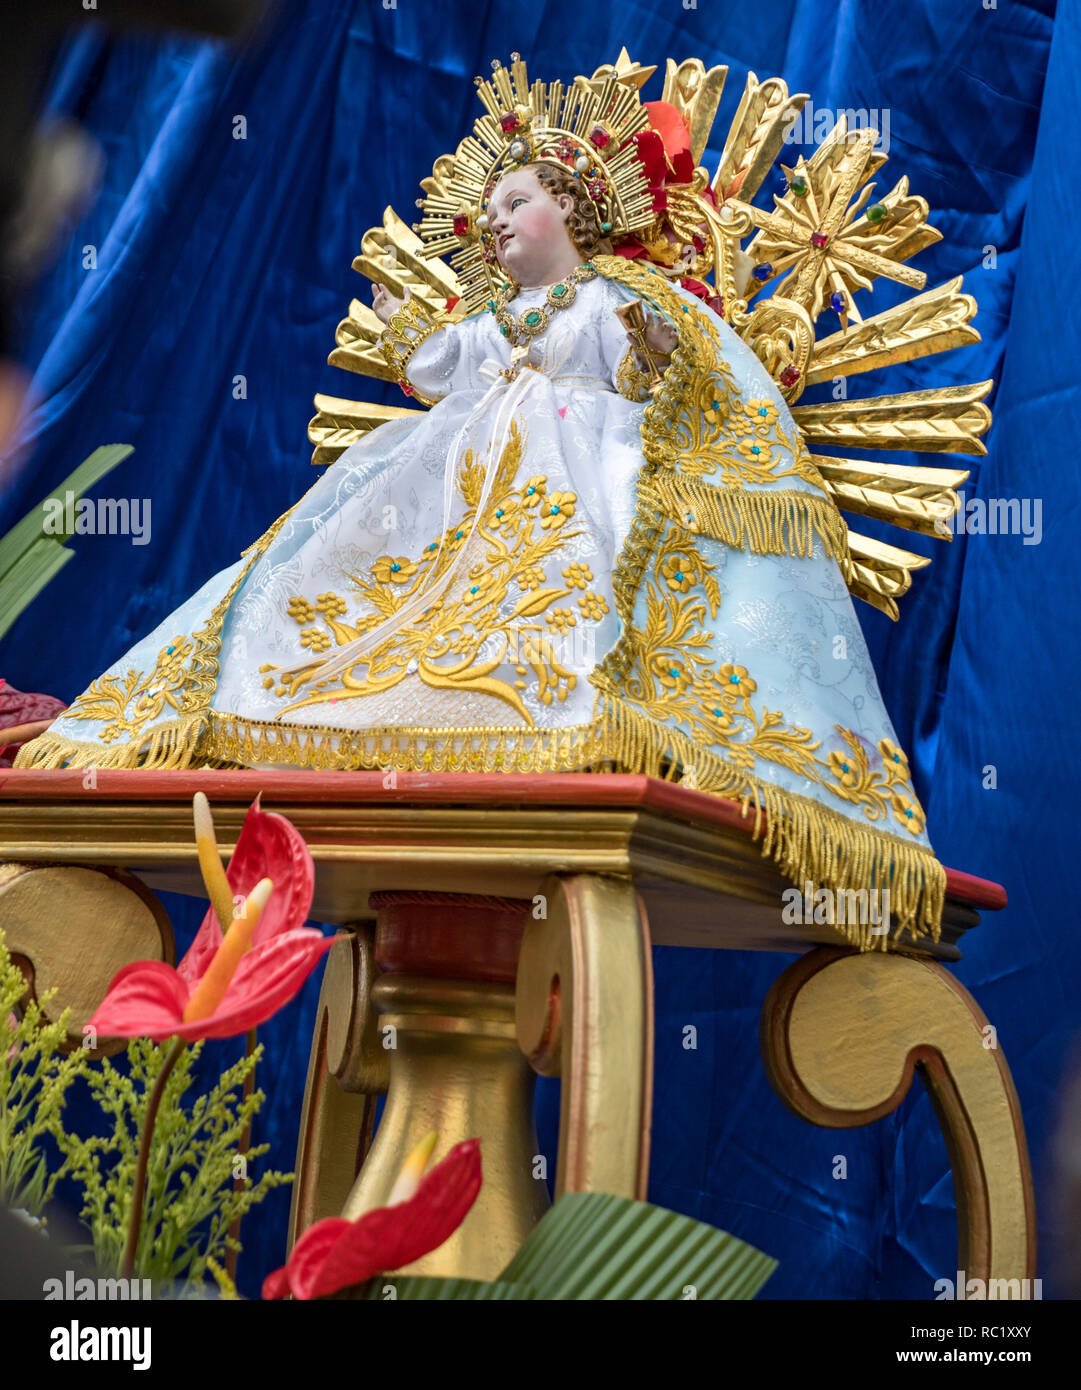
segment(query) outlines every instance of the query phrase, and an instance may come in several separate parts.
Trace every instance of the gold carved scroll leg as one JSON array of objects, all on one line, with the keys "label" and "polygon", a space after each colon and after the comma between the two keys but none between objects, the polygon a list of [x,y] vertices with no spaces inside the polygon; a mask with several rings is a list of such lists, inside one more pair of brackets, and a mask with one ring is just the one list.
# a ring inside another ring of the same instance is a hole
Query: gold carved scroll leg
[{"label": "gold carved scroll leg", "polygon": [[339,1215],[372,1141],[377,1094],[386,1091],[389,1067],[378,1037],[378,1019],[371,1002],[371,989],[375,978],[373,924],[363,924],[344,933],[328,955],[317,1011],[302,1111],[289,1226],[289,1250],[307,1228],[322,1218]]},{"label": "gold carved scroll leg", "polygon": [[1035,1276],[1036,1232],[1033,1184],[1016,1090],[995,1033],[969,993],[945,968],[929,959],[822,948],[802,957],[776,980],[765,1002],[760,1036],[767,1073],[781,1100],[799,1116],[823,1127],[840,1128],[867,1124],[893,1111],[905,1097],[916,1069],[926,1085],[945,1137],[953,1173],[959,1224],[959,1268],[975,1279],[1021,1280]]},{"label": "gold carved scroll leg", "polygon": [[538,1074],[562,1077],[561,1116],[556,1192],[592,1190],[645,1200],[648,1181],[653,1065],[653,981],[648,921],[644,904],[630,879],[595,875],[551,875],[540,887],[546,917],[533,917],[526,926],[519,959],[516,1004],[518,1042]]},{"label": "gold carved scroll leg", "polygon": [[[120,868],[93,868],[67,864],[44,865],[9,863],[0,865],[0,922],[8,951],[26,976],[32,995],[39,1000],[55,989],[45,1013],[54,1020],[70,1007],[67,1047],[85,1047],[94,1040],[82,1030],[102,1001],[116,972],[135,961],[151,959],[175,964],[175,941],[168,915],[157,897],[135,876]],[[126,1040],[113,1040],[89,1049],[93,1056],[114,1054],[126,1046]]]}]

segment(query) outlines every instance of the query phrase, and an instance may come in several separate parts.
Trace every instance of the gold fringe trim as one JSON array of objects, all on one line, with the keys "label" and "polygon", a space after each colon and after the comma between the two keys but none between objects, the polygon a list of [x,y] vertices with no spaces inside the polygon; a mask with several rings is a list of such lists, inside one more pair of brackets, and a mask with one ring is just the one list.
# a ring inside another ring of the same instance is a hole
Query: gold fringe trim
[{"label": "gold fringe trim", "polygon": [[946,884],[945,872],[931,850],[739,769],[677,729],[662,726],[636,710],[617,694],[601,691],[593,723],[552,730],[516,727],[450,727],[392,726],[364,731],[260,722],[214,711],[197,749],[201,760],[317,769],[535,773],[573,771],[638,773],[678,782],[693,767],[695,790],[743,802],[745,815],[754,809],[753,836],[786,877],[801,890],[806,882],[832,891],[889,888],[892,932],[874,936],[871,922],[840,922],[835,925],[849,943],[862,951],[884,948],[904,931],[938,941]]},{"label": "gold fringe trim", "polygon": [[201,733],[206,722],[206,712],[199,712],[153,727],[143,738],[110,746],[102,743],[75,741],[49,731],[23,746],[15,758],[14,767],[21,769],[54,769],[63,768],[104,770],[109,769],[181,770],[193,767]]},{"label": "gold fringe trim", "polygon": [[693,768],[695,789],[742,802],[745,815],[753,802],[755,840],[762,834],[762,816],[767,817],[762,854],[772,856],[780,871],[801,890],[809,880],[816,890],[888,889],[892,932],[874,936],[871,922],[837,922],[836,927],[850,944],[862,951],[887,948],[887,941],[909,930],[913,937],[939,939],[947,873],[931,850],[870,824],[863,824],[824,804],[751,775],[708,750],[681,730],[658,725],[614,693],[604,692],[598,732],[605,753],[623,769],[678,782]]},{"label": "gold fringe trim", "polygon": [[514,726],[386,726],[361,730],[252,720],[236,715],[211,710],[208,727],[199,749],[201,756],[245,765],[268,763],[289,767],[328,770],[370,770],[537,773],[578,770],[604,756],[594,725],[574,725],[552,730]]},{"label": "gold fringe trim", "polygon": [[[806,558],[813,556],[816,536],[827,555],[837,561],[847,581],[853,568],[848,545],[848,527],[830,498],[792,489],[753,493],[737,488],[723,488],[662,470],[648,481],[661,507],[672,520],[739,550],[746,549],[756,554],[791,555]],[[693,521],[687,522],[688,513],[693,514]]]},{"label": "gold fringe trim", "polygon": [[906,931],[938,941],[946,884],[945,871],[930,850],[751,775],[705,749],[682,731],[657,724],[616,694],[601,691],[593,723],[550,730],[513,727],[387,727],[370,730],[351,730],[253,721],[211,710],[157,727],[143,744],[106,745],[76,742],[48,732],[20,750],[16,767],[168,770],[223,763],[321,769],[533,773],[575,771],[639,773],[679,783],[692,768],[694,789],[742,802],[745,814],[754,806],[753,839],[762,838],[762,850],[800,890],[808,880],[817,890],[889,889],[892,932],[873,936],[870,922],[838,922],[837,928],[858,950],[887,949],[887,941]]}]

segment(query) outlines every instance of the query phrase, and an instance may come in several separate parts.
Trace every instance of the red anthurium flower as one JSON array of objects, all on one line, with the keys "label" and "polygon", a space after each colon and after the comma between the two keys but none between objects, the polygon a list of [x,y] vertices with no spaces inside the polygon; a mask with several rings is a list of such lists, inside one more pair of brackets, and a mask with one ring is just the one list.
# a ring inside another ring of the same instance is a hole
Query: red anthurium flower
[{"label": "red anthurium flower", "polygon": [[[310,910],[314,885],[314,865],[303,838],[285,817],[260,810],[258,797],[248,812],[227,872],[221,868],[205,798],[197,794],[196,821],[200,860],[212,903],[188,952],[175,969],[159,961],[138,961],[121,969],[113,978],[105,999],[89,1022],[101,1037],[143,1036],[159,1042],[173,1036],[186,1040],[233,1037],[268,1019],[294,996],[334,939],[303,925]],[[220,922],[232,918],[227,935]]]},{"label": "red anthurium flower", "polygon": [[442,1244],[458,1228],[475,1201],[481,1186],[480,1140],[472,1139],[459,1144],[420,1181],[420,1176],[437,1138],[431,1133],[411,1154],[386,1206],[369,1211],[354,1221],[331,1217],[313,1224],[296,1243],[286,1265],[271,1273],[263,1283],[262,1298],[279,1299],[291,1293],[297,1299],[310,1299],[328,1295],[383,1273],[404,1267]]}]

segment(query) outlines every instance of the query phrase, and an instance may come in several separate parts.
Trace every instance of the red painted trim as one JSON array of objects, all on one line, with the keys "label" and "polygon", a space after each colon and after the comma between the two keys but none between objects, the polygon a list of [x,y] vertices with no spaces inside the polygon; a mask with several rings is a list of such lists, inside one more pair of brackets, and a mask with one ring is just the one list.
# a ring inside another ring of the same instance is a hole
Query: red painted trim
[{"label": "red painted trim", "polygon": [[[86,790],[83,770],[14,769],[0,774],[0,801],[190,801],[196,790],[203,790],[212,802],[232,801],[248,804],[261,792],[265,809],[275,809],[275,803],[379,803],[490,806],[504,805],[527,806],[566,805],[606,807],[623,806],[654,810],[704,825],[717,825],[753,834],[753,810],[744,817],[737,802],[640,774],[596,773],[552,773],[548,774],[396,772],[396,787],[383,787],[383,771],[264,771],[247,770],[170,772],[97,770],[95,787]],[[947,868],[947,894],[981,909],[998,910],[1007,906],[1007,893],[1000,884]]]}]

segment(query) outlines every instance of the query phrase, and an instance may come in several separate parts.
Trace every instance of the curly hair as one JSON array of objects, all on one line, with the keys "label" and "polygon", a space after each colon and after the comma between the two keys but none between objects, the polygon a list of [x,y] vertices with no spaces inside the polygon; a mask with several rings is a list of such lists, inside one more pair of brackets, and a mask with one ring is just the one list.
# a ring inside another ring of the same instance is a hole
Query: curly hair
[{"label": "curly hair", "polygon": [[566,192],[574,199],[574,207],[567,220],[567,230],[572,242],[586,261],[599,252],[611,252],[610,240],[602,231],[596,206],[574,173],[563,165],[545,161],[535,161],[524,167],[534,173],[540,185],[554,200]]}]

